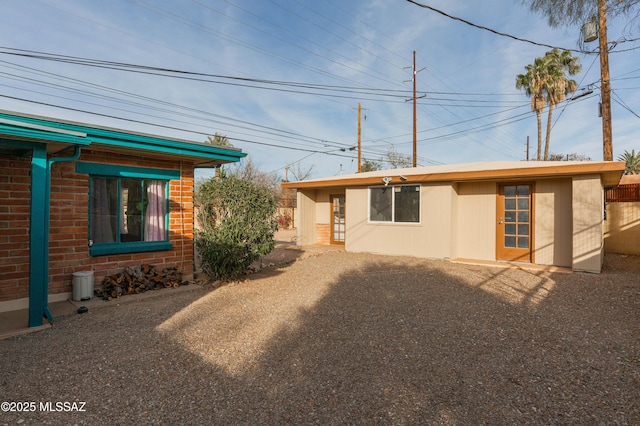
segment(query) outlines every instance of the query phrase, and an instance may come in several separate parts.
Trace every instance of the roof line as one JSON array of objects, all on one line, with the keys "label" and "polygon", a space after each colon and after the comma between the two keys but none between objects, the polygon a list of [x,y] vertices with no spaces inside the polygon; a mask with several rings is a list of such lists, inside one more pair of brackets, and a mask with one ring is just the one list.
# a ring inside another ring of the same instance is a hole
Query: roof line
[{"label": "roof line", "polygon": [[386,176],[379,175],[373,176],[361,176],[355,175],[342,179],[329,178],[324,180],[318,179],[311,181],[302,181],[281,183],[283,188],[309,189],[379,185],[384,184],[383,178],[391,178],[387,180],[388,184],[404,184],[434,182],[443,182],[479,180],[526,178],[573,175],[577,174],[604,173],[620,173],[620,177],[624,169],[624,162],[597,162],[574,164],[561,164],[555,166],[535,167],[537,166],[518,168],[511,167],[499,169],[486,169],[470,171],[449,171],[429,173],[410,173],[407,169],[397,170],[389,170]]}]

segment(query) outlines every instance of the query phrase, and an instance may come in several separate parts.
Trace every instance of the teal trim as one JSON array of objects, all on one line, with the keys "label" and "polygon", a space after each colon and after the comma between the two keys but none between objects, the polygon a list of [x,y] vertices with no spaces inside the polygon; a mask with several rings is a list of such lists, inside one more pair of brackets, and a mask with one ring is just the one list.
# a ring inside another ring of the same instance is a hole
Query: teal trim
[{"label": "teal trim", "polygon": [[[84,145],[95,143],[112,146],[126,148],[149,151],[165,154],[179,155],[201,159],[216,160],[227,162],[236,162],[248,155],[239,149],[221,147],[209,144],[164,138],[158,136],[136,133],[125,132],[120,130],[91,126],[85,124],[54,120],[42,117],[18,115],[4,111],[0,111],[0,119],[22,123],[32,127],[0,123],[0,133],[28,138],[60,141]],[[64,131],[86,134],[86,138],[64,133],[55,132],[55,128]],[[34,128],[35,126],[50,127],[50,131]]]},{"label": "teal trim", "polygon": [[85,138],[69,134],[49,132],[41,130],[36,130],[28,128],[14,127],[10,127],[1,123],[0,124],[0,132],[4,135],[40,140],[70,143],[76,145],[90,145],[91,141],[85,139]]},{"label": "teal trim", "polygon": [[48,189],[47,182],[47,165],[46,144],[41,144],[22,142],[22,147],[30,147],[32,152],[31,179],[30,222],[30,230],[29,245],[30,249],[29,282],[29,327],[41,326],[43,322],[43,312],[48,300],[48,253],[43,243],[48,240],[48,221],[46,201]]},{"label": "teal trim", "polygon": [[89,136],[94,143],[97,143],[139,150],[151,150],[157,152],[168,154],[194,156],[201,158],[213,160],[220,160],[228,162],[237,162],[248,154],[239,151],[224,149],[208,144],[199,144],[188,142],[183,142],[163,141],[161,144],[154,140],[149,141],[148,138],[138,138],[126,140],[114,140],[114,138],[90,135]]},{"label": "teal trim", "polygon": [[61,162],[69,162],[76,161],[81,155],[81,145],[75,145],[74,155],[70,157],[58,157],[50,158],[47,162],[45,193],[45,237],[42,244],[45,258],[45,267],[47,282],[43,289],[43,298],[44,302],[43,309],[43,313],[47,318],[49,322],[53,324],[54,320],[53,316],[50,311],[48,305],[48,294],[49,248],[50,222],[50,215],[51,173],[52,166],[56,163]]},{"label": "teal trim", "polygon": [[[144,180],[166,180],[165,191],[165,231],[165,240],[159,241],[120,242],[120,233],[116,234],[116,241],[108,243],[92,243],[90,249],[90,255],[94,256],[167,250],[174,248],[168,239],[170,224],[170,190],[169,179],[180,179],[180,172],[176,170],[157,169],[94,163],[76,162],[76,172],[89,174],[91,178],[89,184],[90,200],[93,193],[93,177],[105,177],[117,179],[117,205],[119,210],[122,204],[120,187],[122,178],[131,178],[140,179],[140,183],[144,185]],[[93,226],[92,218],[92,203],[89,202],[89,231],[88,238],[91,238]],[[121,230],[120,215],[117,215],[116,228]],[[146,195],[143,190],[143,204]]]},{"label": "teal trim", "polygon": [[129,178],[153,179],[166,180],[179,180],[181,175],[179,170],[173,170],[137,167],[95,163],[76,162],[76,172],[96,176],[124,177]]},{"label": "teal trim", "polygon": [[90,249],[90,255],[95,256],[115,254],[137,253],[141,252],[162,251],[171,250],[173,247],[171,243],[167,241],[146,241],[144,242],[114,243],[108,243],[94,244]]}]

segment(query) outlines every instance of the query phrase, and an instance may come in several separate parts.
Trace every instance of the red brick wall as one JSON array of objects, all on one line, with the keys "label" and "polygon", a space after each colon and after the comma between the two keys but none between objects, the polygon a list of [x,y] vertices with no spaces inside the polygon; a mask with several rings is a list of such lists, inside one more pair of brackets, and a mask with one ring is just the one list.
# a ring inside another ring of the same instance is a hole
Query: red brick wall
[{"label": "red brick wall", "polygon": [[0,301],[16,299],[28,297],[29,271],[29,246],[31,162],[30,158],[11,156],[0,156]]},{"label": "red brick wall", "polygon": [[[72,292],[72,272],[93,270],[96,288],[100,286],[103,276],[122,271],[123,267],[148,263],[164,267],[178,267],[186,276],[193,273],[193,164],[176,161],[155,160],[137,156],[109,153],[83,149],[79,161],[177,170],[181,171],[182,180],[170,180],[170,240],[174,249],[166,251],[111,255],[90,257],[88,244],[89,186],[89,175],[75,173],[75,162],[62,162],[53,164],[51,174],[51,215],[49,245],[49,294]],[[0,211],[0,264],[0,301],[28,297],[28,248],[30,160],[3,158],[0,162],[2,169],[0,196],[3,201]],[[14,259],[10,263],[7,258]]]}]

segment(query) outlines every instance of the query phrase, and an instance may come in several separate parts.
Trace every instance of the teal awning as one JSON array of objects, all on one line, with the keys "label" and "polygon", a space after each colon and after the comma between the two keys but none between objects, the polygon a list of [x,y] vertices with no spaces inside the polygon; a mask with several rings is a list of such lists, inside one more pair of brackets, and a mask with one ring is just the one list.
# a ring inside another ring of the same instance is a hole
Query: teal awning
[{"label": "teal awning", "polygon": [[188,160],[198,166],[205,165],[217,165],[230,162],[236,162],[247,155],[239,149],[231,147],[221,147],[209,144],[128,131],[36,116],[19,114],[6,111],[0,111],[0,153],[3,147],[2,140],[27,140],[55,145],[59,144],[62,150],[67,145],[92,145],[96,148],[116,152],[132,153],[132,150],[144,152],[146,156],[159,158]]}]

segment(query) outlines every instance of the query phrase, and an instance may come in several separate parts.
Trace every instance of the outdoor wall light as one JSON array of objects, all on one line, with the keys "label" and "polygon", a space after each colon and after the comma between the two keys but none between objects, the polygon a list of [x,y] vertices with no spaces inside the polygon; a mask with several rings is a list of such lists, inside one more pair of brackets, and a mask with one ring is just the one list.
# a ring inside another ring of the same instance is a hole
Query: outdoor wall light
[{"label": "outdoor wall light", "polygon": [[383,177],[382,180],[385,186],[389,186],[388,185],[392,180],[392,178],[390,177]]}]

